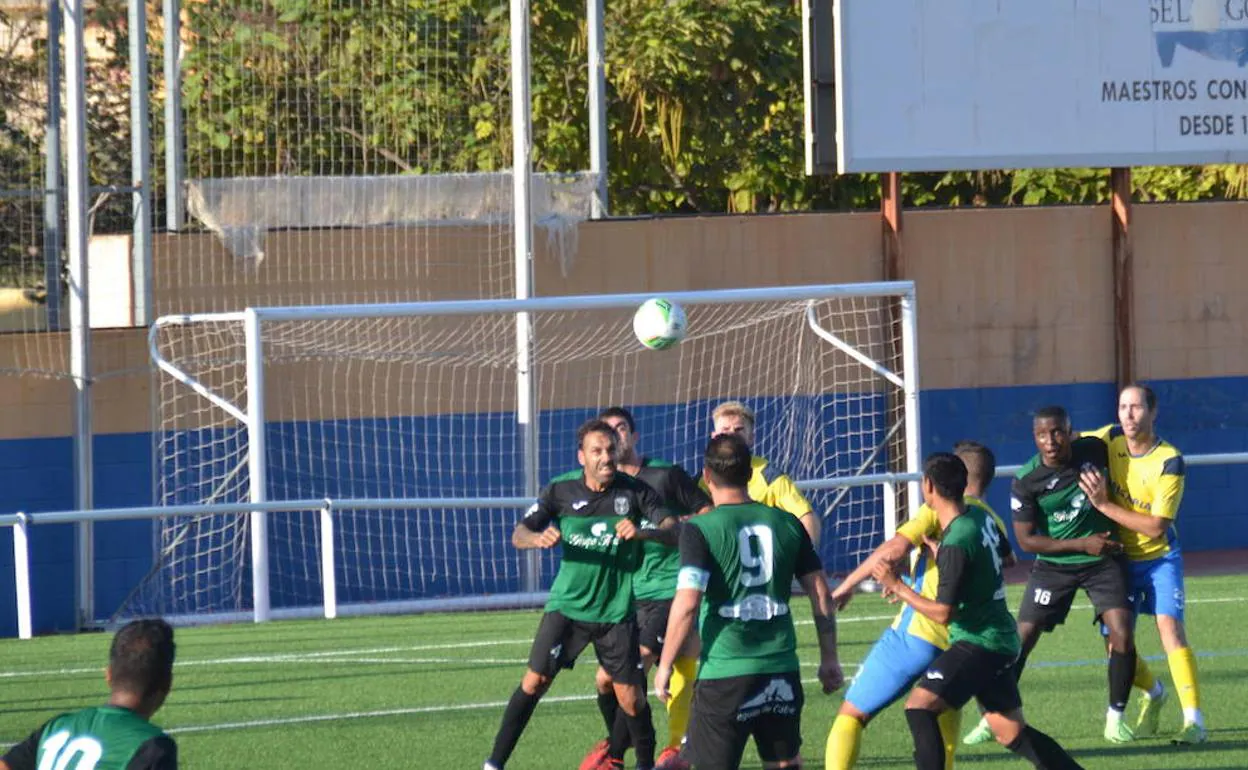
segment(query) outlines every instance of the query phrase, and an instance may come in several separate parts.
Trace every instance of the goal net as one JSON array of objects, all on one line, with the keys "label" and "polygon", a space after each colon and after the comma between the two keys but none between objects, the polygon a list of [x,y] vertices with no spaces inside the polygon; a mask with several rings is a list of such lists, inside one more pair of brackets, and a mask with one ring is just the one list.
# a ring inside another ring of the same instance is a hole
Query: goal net
[{"label": "goal net", "polygon": [[[157,427],[155,501],[166,506],[308,500],[306,509],[268,514],[264,544],[273,612],[317,611],[323,599],[321,500],[333,500],[336,601],[361,612],[446,599],[480,605],[487,597],[521,593],[532,562],[510,545],[511,532],[522,512],[512,498],[526,499],[525,462],[518,418],[516,309],[533,306],[534,353],[531,377],[536,401],[537,472],[542,480],[576,466],[574,429],[606,406],[623,405],[634,411],[643,454],[678,462],[696,474],[716,403],[737,398],[753,407],[758,417],[755,451],[801,482],[915,468],[905,439],[917,436],[916,377],[902,365],[914,334],[906,283],[677,294],[689,314],[689,334],[682,344],[665,351],[647,351],[634,338],[630,321],[638,296],[563,297],[545,300],[273,309],[255,311],[259,330],[249,377],[246,326],[241,314],[161,319],[153,329],[152,348],[161,369],[154,392]],[[193,514],[165,518],[159,529],[154,568],[117,614],[212,615],[252,610],[253,516]],[[889,518],[904,517],[906,489],[875,485],[814,490],[808,495],[824,522],[822,554],[830,571],[844,571],[882,540]],[[246,425],[251,398],[262,399],[265,422],[261,441]],[[543,589],[554,575],[557,552],[542,552],[534,580]],[[431,498],[465,503],[418,505],[402,501]]]}]

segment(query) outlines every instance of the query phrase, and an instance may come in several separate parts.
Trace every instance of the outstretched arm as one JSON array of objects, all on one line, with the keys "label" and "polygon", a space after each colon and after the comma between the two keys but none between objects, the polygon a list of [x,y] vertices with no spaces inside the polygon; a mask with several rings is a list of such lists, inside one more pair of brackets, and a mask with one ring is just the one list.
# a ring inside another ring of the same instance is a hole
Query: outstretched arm
[{"label": "outstretched arm", "polygon": [[832,598],[839,607],[843,607],[855,588],[872,575],[876,565],[883,562],[893,564],[902,560],[913,546],[910,540],[899,533],[879,546],[850,573],[845,579],[840,582],[832,592]]}]

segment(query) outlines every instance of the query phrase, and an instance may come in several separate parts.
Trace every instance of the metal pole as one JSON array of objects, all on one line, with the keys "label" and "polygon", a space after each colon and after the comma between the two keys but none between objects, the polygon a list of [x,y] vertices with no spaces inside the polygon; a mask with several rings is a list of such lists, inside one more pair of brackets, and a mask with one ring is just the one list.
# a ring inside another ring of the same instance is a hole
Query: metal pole
[{"label": "metal pole", "polygon": [[596,219],[604,217],[608,210],[608,179],[606,86],[604,62],[604,0],[587,0],[588,48],[588,87],[590,134],[590,170],[595,176],[596,189],[591,206],[591,218]]},{"label": "metal pole", "polygon": [[[263,355],[260,317],[252,308],[245,311],[244,329],[246,358],[249,502],[266,502],[267,484]],[[256,623],[267,622],[270,616],[269,565],[268,560],[267,513],[263,511],[253,511],[249,514],[252,575],[253,616]]]},{"label": "metal pole", "polygon": [[181,100],[180,61],[180,0],[162,0],[162,11],[164,22],[164,50],[165,112],[164,130],[165,134],[166,198],[166,229],[171,232],[179,231],[184,220],[182,193],[184,166],[183,139],[184,135]]},{"label": "metal pole", "polygon": [[[922,452],[920,444],[919,362],[917,350],[917,295],[912,287],[901,299],[902,352],[904,383],[903,413],[905,417],[906,471],[910,473],[920,473],[922,466]],[[922,502],[918,481],[907,484],[907,514],[911,516],[916,514]]]},{"label": "metal pole", "polygon": [[[89,296],[88,291],[87,219],[88,211],[85,83],[84,0],[64,0],[66,9],[65,42],[65,73],[67,97],[67,176],[68,196],[67,219],[68,226],[70,325],[70,365],[74,394],[74,461],[76,484],[76,508],[90,511],[93,507],[93,479]],[[77,525],[77,574],[76,601],[79,626],[86,627],[94,618],[94,572],[92,523],[84,522]]]},{"label": "metal pole", "polygon": [[[529,53],[529,0],[510,0],[510,53],[513,137],[513,199],[515,286],[516,298],[523,300],[532,297],[532,232],[530,170],[531,163]],[[539,490],[538,466],[537,403],[532,362],[534,351],[534,338],[530,312],[516,312],[517,419],[521,444],[524,495],[535,497]],[[537,550],[527,552],[523,581],[526,591],[535,591],[540,582],[540,559]]]},{"label": "metal pole", "polygon": [[33,636],[29,548],[29,523],[25,514],[19,513],[17,522],[13,527],[13,536],[16,604],[19,639],[29,639]]},{"label": "metal pole", "polygon": [[61,166],[62,162],[61,129],[62,112],[61,107],[61,48],[62,12],[60,0],[48,0],[47,35],[47,83],[48,93],[45,141],[45,171],[44,240],[46,307],[49,329],[63,329],[61,276],[62,228],[61,221],[62,193]]},{"label": "metal pole", "polygon": [[129,0],[129,39],[132,181],[137,190],[133,195],[132,285],[133,289],[133,325],[146,326],[151,320],[152,274],[151,235],[152,231],[150,155],[150,94],[148,72],[146,0]]},{"label": "metal pole", "polygon": [[333,512],[332,506],[327,502],[320,512],[321,540],[321,563],[323,594],[323,614],[326,619],[333,619],[337,617],[338,611],[336,591],[335,536]]}]

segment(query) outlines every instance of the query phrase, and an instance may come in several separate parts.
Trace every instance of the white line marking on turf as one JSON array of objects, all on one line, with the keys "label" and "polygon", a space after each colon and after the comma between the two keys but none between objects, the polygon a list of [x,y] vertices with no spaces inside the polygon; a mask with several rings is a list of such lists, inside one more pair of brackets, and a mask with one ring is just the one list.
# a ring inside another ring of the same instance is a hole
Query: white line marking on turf
[{"label": "white line marking on turf", "polygon": [[[340,663],[360,663],[358,656],[372,656],[395,653],[422,652],[532,644],[532,638],[511,639],[455,643],[397,646],[289,653],[261,654],[179,661],[174,665],[178,668],[250,664],[299,663],[318,662],[333,663],[335,658],[351,658]],[[98,666],[53,669],[0,671],[0,680],[46,676],[97,675],[103,670]],[[1188,598],[1187,604],[1242,603],[1248,601],[1248,597]],[[839,624],[888,621],[896,617],[896,613],[837,619]],[[444,662],[484,663],[509,661],[486,659],[449,659]],[[798,620],[795,625],[812,625],[814,620]],[[1091,609],[1091,605],[1077,604],[1072,609]],[[431,659],[429,663],[443,663],[443,659]],[[400,661],[378,660],[378,663]]]}]

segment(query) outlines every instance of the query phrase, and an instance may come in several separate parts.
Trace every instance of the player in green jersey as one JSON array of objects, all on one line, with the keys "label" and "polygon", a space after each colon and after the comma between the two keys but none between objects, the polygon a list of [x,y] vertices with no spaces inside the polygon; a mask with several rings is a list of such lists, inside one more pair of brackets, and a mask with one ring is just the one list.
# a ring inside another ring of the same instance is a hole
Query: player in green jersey
[{"label": "player in green jersey", "polygon": [[899,579],[892,565],[881,560],[872,573],[887,594],[891,594],[930,619],[949,626],[951,646],[933,662],[909,696],[905,708],[915,747],[916,767],[920,770],[945,770],[946,754],[937,717],[950,709],[959,709],[973,697],[982,706],[996,739],[1009,750],[1046,770],[1070,770],[1081,768],[1052,738],[1026,723],[1013,667],[1021,646],[1015,624],[1006,604],[999,531],[985,508],[964,502],[968,468],[955,454],[941,452],[929,456],[924,464],[922,486],[925,503],[936,511],[943,530],[937,555],[939,583],[935,600],[924,597]]},{"label": "player in green jersey", "polygon": [[[599,662],[610,674],[619,706],[627,718],[639,769],[650,770],[654,764],[655,733],[646,694],[633,603],[633,575],[641,559],[641,541],[651,538],[674,544],[677,536],[676,521],[653,488],[629,475],[617,472],[617,435],[609,424],[591,419],[577,431],[578,460],[582,469],[558,476],[548,484],[513,533],[512,542],[518,549],[549,548],[562,544],[562,558],[531,650],[526,673],[507,704],[486,770],[502,770],[541,698],[560,669],[572,667],[580,653],[592,642]],[[622,747],[611,758],[617,765],[622,757]],[[652,529],[641,528],[645,518],[656,526]]]},{"label": "player in green jersey", "polygon": [[[1126,566],[1115,524],[1095,507],[1080,485],[1081,473],[1091,470],[1104,473],[1110,462],[1105,444],[1093,437],[1074,438],[1068,411],[1058,405],[1037,410],[1033,419],[1033,436],[1038,452],[1020,469],[1012,483],[1011,500],[1015,534],[1021,549],[1036,556],[1017,616],[1022,648],[1016,669],[1020,678],[1027,659],[1042,635],[1064,623],[1078,590],[1085,591],[1093,607],[1096,621],[1105,623],[1110,650],[1107,664],[1109,700],[1103,737],[1119,744],[1135,739],[1123,716],[1137,665],[1128,594]],[[963,740],[968,744],[989,739],[984,721]]]},{"label": "player in green jersey", "polygon": [[35,770],[39,768],[74,768],[78,770],[176,770],[178,764],[176,743],[149,720],[163,705],[170,691],[175,650],[173,629],[163,619],[134,620],[119,630],[113,638],[105,678],[111,693],[107,706],[87,708],[57,716],[43,725],[22,742],[11,748],[0,762],[0,770]]},{"label": "player in green jersey", "polygon": [[712,438],[707,447],[703,475],[716,507],[711,512],[689,519],[680,531],[681,568],[654,686],[659,697],[667,701],[676,653],[687,638],[701,609],[701,664],[697,676],[687,750],[694,767],[719,770],[738,767],[748,739],[753,737],[765,768],[800,768],[802,688],[794,624],[789,604],[793,578],[798,578],[812,605],[821,656],[818,677],[826,693],[841,687],[843,676],[837,656],[834,608],[821,563],[806,530],[792,514],[751,500],[747,490],[752,472],[750,449],[741,436],[728,434]]},{"label": "player in green jersey", "polygon": [[[640,454],[635,420],[631,411],[615,405],[604,410],[597,416],[616,431],[618,451],[617,469],[645,482],[657,492],[670,512],[683,519],[710,510],[711,501],[681,466]],[[663,648],[664,636],[679,569],[679,553],[677,548],[649,539],[642,545],[643,559],[633,578],[633,585],[641,655],[647,676]],[[671,698],[668,702],[668,739],[657,757],[656,770],[688,770],[689,764],[680,757],[680,748],[688,726],[693,682],[697,666],[698,640],[692,635],[676,659]],[[597,770],[610,767],[610,758],[630,742],[627,721],[619,710],[610,675],[601,665],[596,674],[597,703],[606,723],[609,737],[595,744],[580,765],[580,770]],[[643,529],[654,526],[643,521]]]}]

